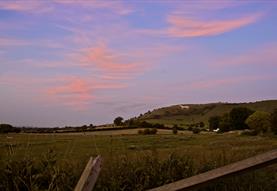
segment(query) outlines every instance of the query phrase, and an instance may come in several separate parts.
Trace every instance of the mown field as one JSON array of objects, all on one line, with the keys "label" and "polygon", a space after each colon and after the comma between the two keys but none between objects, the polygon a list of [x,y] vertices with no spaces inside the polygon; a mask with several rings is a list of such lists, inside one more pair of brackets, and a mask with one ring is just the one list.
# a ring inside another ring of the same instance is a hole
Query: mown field
[{"label": "mown field", "polygon": [[[65,134],[12,134],[0,135],[0,166],[3,178],[0,181],[0,190],[6,188],[12,184],[6,176],[20,176],[27,177],[29,170],[22,172],[18,169],[12,169],[16,167],[23,169],[31,165],[30,169],[34,168],[33,172],[38,172],[41,167],[39,163],[48,164],[47,169],[60,177],[59,181],[51,179],[48,173],[52,187],[45,186],[48,180],[35,179],[31,176],[29,183],[31,190],[63,190],[72,190],[76,183],[86,163],[90,156],[102,155],[104,160],[103,168],[95,190],[142,190],[164,184],[181,178],[186,177],[236,161],[277,148],[277,137],[242,136],[237,133],[216,134],[212,133],[199,134],[195,134],[185,131],[181,134],[174,135],[169,131],[165,130],[156,135],[138,135],[132,130],[127,130],[120,133],[112,134],[97,132],[93,133]],[[253,173],[243,175],[245,180],[242,184],[238,178],[229,179],[222,182],[218,185],[212,185],[210,190],[276,190],[277,186],[277,182],[276,165]],[[33,164],[19,164],[18,161],[25,161],[33,161]],[[53,163],[53,168],[49,167],[51,160]],[[35,169],[32,165],[40,166]],[[12,174],[7,175],[7,170]]]}]

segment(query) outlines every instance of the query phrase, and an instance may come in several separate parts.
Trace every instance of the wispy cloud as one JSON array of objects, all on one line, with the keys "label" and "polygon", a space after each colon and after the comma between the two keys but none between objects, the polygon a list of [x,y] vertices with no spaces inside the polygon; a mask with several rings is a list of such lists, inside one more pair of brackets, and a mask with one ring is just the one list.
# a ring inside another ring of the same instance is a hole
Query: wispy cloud
[{"label": "wispy cloud", "polygon": [[252,14],[254,15],[250,15],[235,19],[221,20],[199,20],[187,18],[185,18],[178,16],[172,15],[168,17],[168,21],[170,25],[170,27],[166,30],[167,35],[174,37],[190,37],[211,36],[218,35],[223,33],[228,32],[255,22],[259,19],[261,18],[262,14]]},{"label": "wispy cloud", "polygon": [[124,77],[135,74],[139,72],[141,72],[141,65],[138,64],[133,61],[129,60],[127,55],[121,54],[114,51],[108,49],[106,45],[102,43],[102,44],[99,45],[95,47],[89,48],[83,51],[83,58],[81,58],[81,65],[85,67],[94,68],[95,68],[102,72],[106,75],[113,75],[117,77],[121,76]]},{"label": "wispy cloud", "polygon": [[70,7],[74,6],[76,9],[76,7],[80,7],[84,8],[88,10],[96,9],[109,10],[113,12],[114,13],[121,15],[125,15],[130,13],[134,10],[132,8],[122,1],[118,0],[117,1],[107,0],[103,1],[99,0],[51,0],[47,1],[41,0],[30,0],[26,1],[18,0],[12,0],[8,1],[1,1],[0,4],[0,9],[5,10],[34,13],[43,13],[53,11],[58,11],[58,9],[57,5],[62,5]]},{"label": "wispy cloud", "polygon": [[[261,11],[247,12],[243,13],[234,11],[235,6],[236,7],[240,8],[250,3],[251,2],[242,2],[229,0],[227,1],[199,1],[177,2],[171,3],[176,5],[175,10],[168,13],[165,22],[168,26],[158,29],[146,29],[138,30],[143,34],[155,36],[162,36],[182,38],[203,37],[219,35],[228,32],[238,29],[256,22],[264,16],[266,12],[265,10]],[[225,14],[222,14],[224,10]]]},{"label": "wispy cloud", "polygon": [[101,1],[103,0],[91,0],[93,1],[85,0],[53,0],[54,2],[65,5],[70,6],[77,6],[82,7],[88,9],[107,9],[113,11],[113,12],[121,15],[125,15],[130,13],[133,12],[133,9],[125,3],[123,1],[119,0],[115,1],[109,0]]},{"label": "wispy cloud", "polygon": [[9,1],[1,1],[0,4],[0,9],[14,11],[24,12],[41,13],[47,12],[53,9],[53,7],[45,1],[33,0],[24,1],[18,0],[13,0]]},{"label": "wispy cloud", "polygon": [[124,88],[127,86],[125,84],[113,82],[114,83],[108,82],[100,82],[94,79],[91,79],[79,77],[61,77],[63,78],[58,78],[57,81],[61,81],[56,85],[53,85],[50,87],[46,89],[46,93],[52,100],[53,101],[64,105],[83,110],[88,108],[89,106],[96,97],[94,94],[97,90],[106,89],[119,89]]},{"label": "wispy cloud", "polygon": [[66,82],[62,85],[60,85],[56,87],[52,87],[47,89],[47,94],[58,101],[59,102],[65,105],[71,106],[75,107],[79,109],[83,109],[94,97],[92,94],[92,89],[89,83],[84,80],[79,78],[74,78],[76,79],[71,79]]}]

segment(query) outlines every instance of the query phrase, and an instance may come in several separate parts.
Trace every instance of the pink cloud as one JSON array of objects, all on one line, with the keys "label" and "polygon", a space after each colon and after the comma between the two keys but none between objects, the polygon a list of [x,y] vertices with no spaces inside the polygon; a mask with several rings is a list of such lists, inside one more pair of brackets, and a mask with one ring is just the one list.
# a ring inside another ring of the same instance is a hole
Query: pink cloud
[{"label": "pink cloud", "polygon": [[53,85],[45,90],[47,96],[50,98],[51,102],[56,102],[63,105],[75,107],[74,108],[85,110],[91,104],[93,100],[97,99],[98,98],[94,95],[97,90],[114,89],[126,88],[127,86],[126,84],[114,82],[109,82],[97,81],[96,79],[92,79],[75,77],[60,77],[55,80],[59,83],[55,85]]},{"label": "pink cloud", "polygon": [[[59,7],[57,7],[58,3],[60,5],[68,6],[81,7],[87,9],[104,9],[112,11],[114,13],[121,15],[125,15],[130,13],[134,10],[124,2],[119,0],[115,1],[109,0],[101,1],[103,0],[51,0],[47,1],[41,0],[31,0],[25,1],[21,0],[7,1],[0,1],[0,9],[14,11],[22,12],[35,13],[43,13],[53,11],[59,12]],[[85,18],[86,18],[90,19],[87,14]]]},{"label": "pink cloud", "polygon": [[72,79],[64,84],[65,85],[60,85],[56,87],[52,87],[47,89],[47,94],[55,99],[59,102],[65,105],[77,107],[79,109],[81,109],[85,107],[94,97],[92,94],[92,89],[90,86],[90,84],[82,79],[76,78],[77,79]]},{"label": "pink cloud", "polygon": [[84,67],[92,69],[96,69],[102,73],[103,77],[107,78],[116,79],[114,78],[121,79],[125,79],[143,72],[146,66],[145,63],[136,61],[136,63],[130,60],[135,58],[133,56],[118,53],[113,50],[108,49],[106,45],[102,43],[95,47],[90,48],[83,50],[82,49],[82,54],[79,59],[80,59],[81,66]]},{"label": "pink cloud", "polygon": [[46,1],[33,0],[27,1],[16,0],[14,1],[1,1],[0,4],[0,9],[7,10],[23,12],[28,12],[41,13],[51,11],[53,7],[46,3],[48,2]]},{"label": "pink cloud", "polygon": [[127,4],[120,0],[115,1],[109,0],[102,1],[104,0],[65,0],[54,0],[54,2],[61,4],[63,4],[69,6],[80,6],[88,9],[92,8],[93,9],[108,9],[114,12],[115,13],[122,15],[125,15],[130,13],[134,11],[133,10],[130,6],[125,5]]},{"label": "pink cloud", "polygon": [[0,86],[5,86],[14,88],[22,92],[26,92],[29,94],[34,95],[34,98],[30,98],[41,102],[45,105],[56,105],[67,106],[70,108],[80,110],[86,110],[94,101],[99,99],[98,95],[99,91],[102,91],[114,89],[121,89],[129,86],[125,83],[113,81],[107,81],[85,77],[63,76],[42,77],[36,76],[30,76],[18,74],[11,74],[6,74],[0,75]]},{"label": "pink cloud", "polygon": [[248,25],[255,22],[259,19],[261,18],[261,14],[255,14],[251,15],[235,19],[223,20],[214,20],[210,21],[206,20],[199,20],[181,17],[180,16],[172,15],[168,17],[168,21],[170,25],[170,27],[166,30],[167,35],[174,37],[189,37],[210,36],[217,35],[234,30],[241,27]]}]

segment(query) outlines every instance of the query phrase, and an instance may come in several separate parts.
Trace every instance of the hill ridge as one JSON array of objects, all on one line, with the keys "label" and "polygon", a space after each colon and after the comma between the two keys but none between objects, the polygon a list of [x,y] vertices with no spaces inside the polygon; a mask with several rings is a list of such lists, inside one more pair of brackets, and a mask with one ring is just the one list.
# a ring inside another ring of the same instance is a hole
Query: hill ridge
[{"label": "hill ridge", "polygon": [[234,103],[228,102],[219,102],[200,104],[176,104],[164,107],[159,108],[149,111],[138,117],[138,119],[143,120],[154,123],[172,124],[183,125],[202,121],[206,123],[208,122],[209,117],[217,115],[221,116],[225,113],[229,112],[232,108],[237,107],[247,107],[254,110],[264,111],[268,112],[272,112],[277,106],[277,100],[272,99],[270,100],[264,100],[252,102],[242,102],[238,103],[232,102]]}]

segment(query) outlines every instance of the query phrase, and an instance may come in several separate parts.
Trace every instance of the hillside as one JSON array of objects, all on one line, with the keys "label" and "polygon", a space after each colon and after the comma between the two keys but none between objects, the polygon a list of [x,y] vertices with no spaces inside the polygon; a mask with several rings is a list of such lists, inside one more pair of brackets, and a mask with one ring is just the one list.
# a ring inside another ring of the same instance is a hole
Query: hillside
[{"label": "hillside", "polygon": [[244,103],[222,103],[196,104],[184,104],[174,105],[153,110],[146,113],[139,117],[140,120],[145,120],[152,123],[161,123],[170,125],[173,124],[177,124],[181,126],[188,124],[202,121],[207,124],[208,120],[211,116],[219,115],[219,116],[230,111],[233,107],[247,107],[251,109],[269,112],[273,111],[273,109],[277,108],[277,100],[267,100],[263,101]]}]

